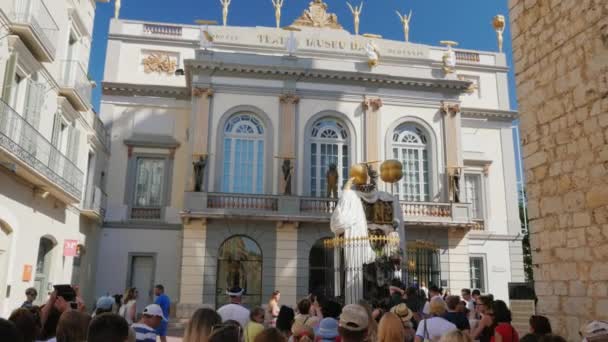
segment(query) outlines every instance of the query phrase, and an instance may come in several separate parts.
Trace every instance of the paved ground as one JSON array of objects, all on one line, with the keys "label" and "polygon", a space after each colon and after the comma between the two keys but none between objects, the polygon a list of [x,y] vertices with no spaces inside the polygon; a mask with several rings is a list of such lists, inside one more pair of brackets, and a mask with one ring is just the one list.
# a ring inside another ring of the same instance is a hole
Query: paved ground
[{"label": "paved ground", "polygon": [[[183,333],[183,329],[179,329],[175,328],[173,329],[169,329],[168,332],[167,341],[170,342],[180,342],[182,341]],[[157,339],[157,341],[160,341],[160,339]]]}]

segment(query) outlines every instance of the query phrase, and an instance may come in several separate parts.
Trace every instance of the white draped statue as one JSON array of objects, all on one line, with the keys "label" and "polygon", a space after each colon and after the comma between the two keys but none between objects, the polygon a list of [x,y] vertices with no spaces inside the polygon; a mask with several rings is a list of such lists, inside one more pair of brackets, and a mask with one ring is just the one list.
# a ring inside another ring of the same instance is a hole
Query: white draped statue
[{"label": "white draped statue", "polygon": [[[368,229],[375,230],[380,229],[389,237],[399,236],[400,247],[404,248],[405,236],[401,211],[398,199],[394,196],[385,192],[375,191],[368,193],[352,190],[348,184],[343,191],[331,218],[330,225],[332,232],[337,236],[343,235],[344,239],[368,238]],[[345,243],[344,248],[345,285],[344,289],[345,303],[349,304],[356,303],[363,298],[364,288],[364,274],[363,265],[374,262],[376,257],[368,240],[363,240],[352,243]],[[369,203],[374,203],[379,200],[384,201],[393,201],[393,225],[368,224],[361,198]],[[339,261],[338,250],[335,250],[335,261]],[[336,281],[336,289],[341,289],[340,282]],[[401,276],[400,272],[396,275]]]}]

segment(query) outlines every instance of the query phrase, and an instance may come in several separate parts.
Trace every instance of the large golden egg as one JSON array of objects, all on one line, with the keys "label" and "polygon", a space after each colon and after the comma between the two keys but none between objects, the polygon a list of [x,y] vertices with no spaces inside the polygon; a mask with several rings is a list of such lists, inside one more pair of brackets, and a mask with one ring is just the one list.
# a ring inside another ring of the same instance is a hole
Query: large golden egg
[{"label": "large golden egg", "polygon": [[354,164],[356,165],[352,165],[350,169],[350,173],[349,173],[351,178],[355,178],[353,182],[356,185],[362,185],[367,183],[368,176],[367,172],[367,168],[365,164]]},{"label": "large golden egg", "polygon": [[504,29],[505,25],[505,17],[502,15],[496,15],[493,20],[493,26],[496,30],[500,30]]},{"label": "large golden egg", "polygon": [[380,171],[380,176],[383,181],[389,183],[394,183],[399,181],[403,177],[402,164],[399,160],[386,160],[381,164]]}]

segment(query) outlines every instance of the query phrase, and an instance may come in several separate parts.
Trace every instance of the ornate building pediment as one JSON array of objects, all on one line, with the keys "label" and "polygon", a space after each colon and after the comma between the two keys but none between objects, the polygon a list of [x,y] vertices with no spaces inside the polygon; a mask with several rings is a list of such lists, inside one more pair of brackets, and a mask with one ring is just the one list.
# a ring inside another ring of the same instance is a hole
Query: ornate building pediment
[{"label": "ornate building pediment", "polygon": [[309,9],[305,10],[301,16],[293,22],[292,26],[299,26],[314,27],[323,28],[342,29],[342,26],[338,23],[338,19],[336,14],[330,13],[327,12],[328,5],[321,0],[313,0],[309,5]]}]

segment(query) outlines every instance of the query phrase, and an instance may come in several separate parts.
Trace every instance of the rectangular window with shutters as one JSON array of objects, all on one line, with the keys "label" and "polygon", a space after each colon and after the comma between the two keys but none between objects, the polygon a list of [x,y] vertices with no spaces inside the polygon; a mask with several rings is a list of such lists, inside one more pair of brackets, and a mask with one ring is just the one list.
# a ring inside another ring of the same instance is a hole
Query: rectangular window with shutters
[{"label": "rectangular window with shutters", "polygon": [[484,256],[470,256],[470,285],[471,289],[480,289],[481,293],[485,293],[487,289],[486,288],[486,279],[485,260]]},{"label": "rectangular window with shutters", "polygon": [[147,155],[144,154],[134,157],[130,160],[129,175],[128,183],[130,184],[127,193],[130,209],[130,219],[155,220],[161,219],[163,208],[168,205],[170,194],[172,161],[168,156],[156,155]]}]

